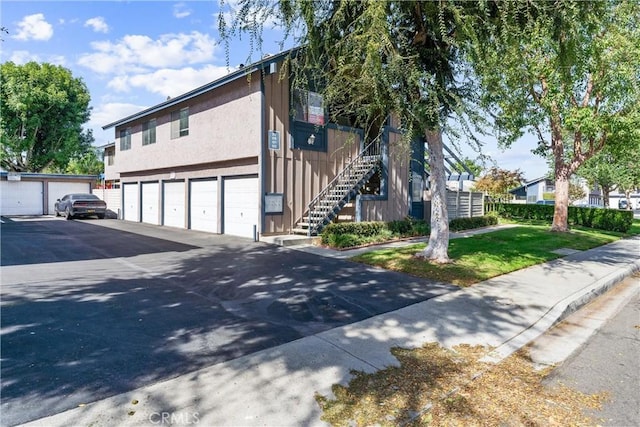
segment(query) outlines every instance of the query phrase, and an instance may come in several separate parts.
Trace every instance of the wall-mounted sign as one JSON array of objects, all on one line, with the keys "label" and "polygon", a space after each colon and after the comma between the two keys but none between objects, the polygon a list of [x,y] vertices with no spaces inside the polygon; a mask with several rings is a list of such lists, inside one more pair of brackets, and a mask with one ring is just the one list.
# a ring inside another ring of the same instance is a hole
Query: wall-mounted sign
[{"label": "wall-mounted sign", "polygon": [[268,145],[270,150],[280,150],[280,132],[278,131],[269,131],[268,134]]},{"label": "wall-mounted sign", "polygon": [[267,193],[264,197],[264,208],[265,214],[283,214],[283,207],[284,193]]},{"label": "wall-mounted sign", "polygon": [[8,172],[7,175],[7,180],[10,181],[21,181],[21,174],[18,172]]}]

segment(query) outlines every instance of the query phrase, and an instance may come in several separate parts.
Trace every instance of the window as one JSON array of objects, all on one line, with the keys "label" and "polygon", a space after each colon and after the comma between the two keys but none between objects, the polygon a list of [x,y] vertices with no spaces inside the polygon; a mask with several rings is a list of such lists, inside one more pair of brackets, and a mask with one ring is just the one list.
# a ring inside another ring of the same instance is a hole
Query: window
[{"label": "window", "polygon": [[300,149],[326,152],[327,148],[326,139],[325,115],[324,102],[322,95],[315,92],[299,89],[294,89],[291,107],[291,111],[293,122],[293,148]]},{"label": "window", "polygon": [[142,129],[142,146],[156,143],[156,119],[151,119],[151,120],[143,124]]},{"label": "window", "polygon": [[294,92],[294,99],[293,104],[295,112],[295,121],[301,121],[321,126],[325,124],[325,120],[324,103],[322,95],[318,93],[306,90],[296,89]]},{"label": "window", "polygon": [[171,139],[175,139],[181,137],[189,135],[189,109],[188,107],[171,113]]},{"label": "window", "polygon": [[105,152],[105,156],[107,165],[110,166],[114,165],[115,152],[115,148],[108,148]]},{"label": "window", "polygon": [[131,149],[131,128],[126,128],[128,129],[121,130],[120,133],[120,150],[122,151]]}]

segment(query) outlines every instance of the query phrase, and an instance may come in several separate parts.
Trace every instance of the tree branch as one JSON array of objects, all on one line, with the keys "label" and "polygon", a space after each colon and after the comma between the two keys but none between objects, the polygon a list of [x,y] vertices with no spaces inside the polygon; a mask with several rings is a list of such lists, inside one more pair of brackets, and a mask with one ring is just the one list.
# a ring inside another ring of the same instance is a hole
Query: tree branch
[{"label": "tree branch", "polygon": [[584,96],[583,97],[581,105],[583,107],[587,107],[589,103],[594,84],[593,82],[593,78],[592,74],[589,74],[587,85]]}]

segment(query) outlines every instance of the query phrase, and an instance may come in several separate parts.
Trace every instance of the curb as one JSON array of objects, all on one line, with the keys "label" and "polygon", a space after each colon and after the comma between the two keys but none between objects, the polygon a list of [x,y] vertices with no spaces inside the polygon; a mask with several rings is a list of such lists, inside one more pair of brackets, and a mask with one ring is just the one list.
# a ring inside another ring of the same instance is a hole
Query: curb
[{"label": "curb", "polygon": [[525,346],[543,334],[557,324],[599,296],[605,293],[614,287],[626,278],[640,271],[640,260],[637,260],[628,266],[606,276],[593,283],[588,286],[561,300],[553,306],[536,322],[522,332],[506,341],[483,357],[480,361],[492,363],[498,363]]}]

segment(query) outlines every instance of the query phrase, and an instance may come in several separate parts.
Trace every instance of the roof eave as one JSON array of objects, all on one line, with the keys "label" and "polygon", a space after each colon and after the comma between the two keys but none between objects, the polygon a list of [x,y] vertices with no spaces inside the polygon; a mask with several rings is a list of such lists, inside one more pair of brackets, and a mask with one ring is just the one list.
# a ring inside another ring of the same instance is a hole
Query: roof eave
[{"label": "roof eave", "polygon": [[106,125],[101,128],[104,130],[123,125],[146,116],[150,115],[198,96],[222,86],[245,76],[250,75],[267,67],[272,63],[278,62],[288,55],[294,55],[299,48],[293,48],[275,55],[269,56],[246,67],[242,68],[193,90],[141,111]]}]

